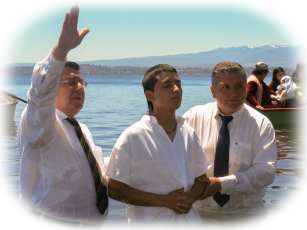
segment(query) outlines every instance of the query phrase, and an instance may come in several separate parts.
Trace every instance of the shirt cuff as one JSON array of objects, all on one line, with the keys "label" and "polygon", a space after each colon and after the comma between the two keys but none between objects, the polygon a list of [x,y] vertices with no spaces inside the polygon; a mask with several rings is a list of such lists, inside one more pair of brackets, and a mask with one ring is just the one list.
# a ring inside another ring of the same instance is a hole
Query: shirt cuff
[{"label": "shirt cuff", "polygon": [[221,183],[221,193],[224,194],[230,194],[234,189],[234,188],[238,181],[236,176],[234,175],[228,175],[230,176],[219,177],[219,179]]}]

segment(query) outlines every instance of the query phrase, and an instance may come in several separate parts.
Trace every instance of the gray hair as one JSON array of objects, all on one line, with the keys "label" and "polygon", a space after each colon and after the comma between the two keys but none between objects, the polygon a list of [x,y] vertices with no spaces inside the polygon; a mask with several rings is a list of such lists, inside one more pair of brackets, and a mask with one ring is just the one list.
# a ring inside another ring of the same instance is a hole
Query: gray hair
[{"label": "gray hair", "polygon": [[224,61],[219,63],[214,66],[211,77],[212,83],[213,84],[217,82],[217,80],[218,76],[219,76],[226,73],[236,74],[242,76],[246,79],[246,73],[243,67],[239,63],[235,62],[228,61]]}]

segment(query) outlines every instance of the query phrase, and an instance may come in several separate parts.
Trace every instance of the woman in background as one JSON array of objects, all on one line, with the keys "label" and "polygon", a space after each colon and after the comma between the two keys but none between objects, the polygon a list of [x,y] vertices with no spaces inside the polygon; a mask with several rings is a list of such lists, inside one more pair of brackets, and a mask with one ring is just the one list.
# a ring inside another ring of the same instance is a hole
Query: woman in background
[{"label": "woman in background", "polygon": [[277,86],[280,85],[281,79],[284,75],[285,77],[285,72],[283,68],[282,67],[278,67],[274,69],[272,75],[272,80],[269,84],[269,88],[272,92],[272,93],[276,94],[275,93],[277,90]]}]

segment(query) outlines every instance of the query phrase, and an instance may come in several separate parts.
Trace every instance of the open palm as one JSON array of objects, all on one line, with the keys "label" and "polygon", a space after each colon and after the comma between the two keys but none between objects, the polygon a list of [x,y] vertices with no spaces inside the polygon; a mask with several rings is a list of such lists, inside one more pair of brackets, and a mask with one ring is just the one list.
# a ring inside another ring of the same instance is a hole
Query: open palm
[{"label": "open palm", "polygon": [[79,10],[78,6],[73,6],[70,11],[70,12],[66,13],[65,18],[60,36],[58,42],[58,47],[63,51],[67,53],[72,49],[76,47],[80,44],[82,40],[89,31],[89,29],[88,28],[84,28],[79,31],[77,27],[78,25]]}]

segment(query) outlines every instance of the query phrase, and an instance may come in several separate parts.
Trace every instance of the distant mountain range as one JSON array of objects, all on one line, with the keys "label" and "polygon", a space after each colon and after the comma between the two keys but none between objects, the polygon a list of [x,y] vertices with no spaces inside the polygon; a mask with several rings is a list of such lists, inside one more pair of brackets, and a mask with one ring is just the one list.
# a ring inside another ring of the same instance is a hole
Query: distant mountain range
[{"label": "distant mountain range", "polygon": [[84,64],[110,66],[115,67],[117,66],[146,67],[161,63],[167,63],[179,67],[211,67],[217,63],[225,60],[236,61],[247,67],[252,67],[257,61],[264,61],[270,66],[282,66],[286,68],[294,68],[298,61],[298,47],[283,45],[264,45],[266,46],[252,47],[247,46],[224,48],[220,48],[205,52],[181,54],[174,55],[141,57],[135,58],[130,58],[107,60],[98,60],[82,62]]},{"label": "distant mountain range", "polygon": [[[82,73],[90,75],[121,74],[119,75],[139,74],[143,74],[149,66],[161,63],[166,63],[175,66],[181,73],[194,74],[210,73],[213,66],[217,63],[225,60],[238,62],[246,68],[247,72],[251,71],[256,62],[261,61],[265,62],[272,68],[279,66],[281,66],[290,71],[294,70],[296,64],[300,61],[298,55],[299,51],[299,47],[284,45],[264,45],[266,46],[252,47],[247,46],[224,48],[220,48],[204,52],[183,54],[160,56],[155,56],[106,60],[97,60],[80,62]],[[16,63],[7,66],[10,72],[15,75],[31,75],[34,63]]]}]

